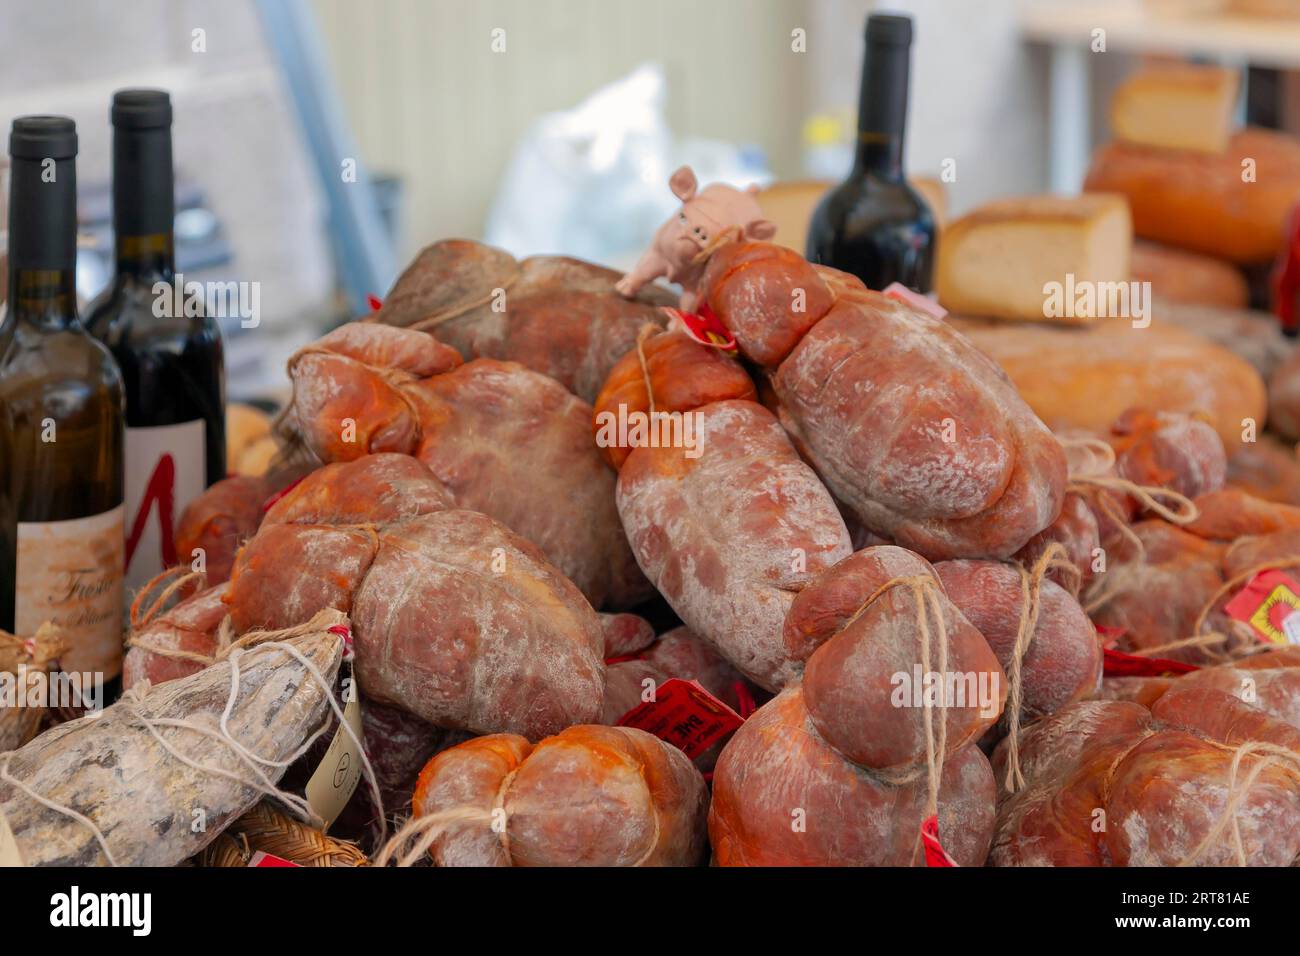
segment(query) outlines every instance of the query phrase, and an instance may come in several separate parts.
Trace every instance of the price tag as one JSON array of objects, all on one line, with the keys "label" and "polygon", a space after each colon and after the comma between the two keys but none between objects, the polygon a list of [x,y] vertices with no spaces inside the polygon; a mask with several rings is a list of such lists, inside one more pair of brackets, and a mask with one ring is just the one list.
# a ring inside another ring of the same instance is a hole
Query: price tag
[{"label": "price tag", "polygon": [[1285,644],[1300,644],[1300,591],[1300,585],[1282,571],[1268,570],[1255,575],[1225,606],[1224,610],[1231,618],[1246,623],[1263,643]]},{"label": "price tag", "polygon": [[[343,811],[358,785],[362,772],[362,760],[356,744],[342,725],[337,730],[324,757],[306,785],[305,795],[312,808],[324,822],[326,830]],[[346,723],[353,730],[356,740],[362,741],[361,709],[354,679],[349,665],[345,684],[350,698],[345,704],[343,716]]]},{"label": "price tag", "polygon": [[698,682],[672,678],[656,687],[655,700],[641,704],[621,717],[616,725],[641,729],[677,747],[693,759],[739,728],[745,722],[737,713],[702,687]]}]

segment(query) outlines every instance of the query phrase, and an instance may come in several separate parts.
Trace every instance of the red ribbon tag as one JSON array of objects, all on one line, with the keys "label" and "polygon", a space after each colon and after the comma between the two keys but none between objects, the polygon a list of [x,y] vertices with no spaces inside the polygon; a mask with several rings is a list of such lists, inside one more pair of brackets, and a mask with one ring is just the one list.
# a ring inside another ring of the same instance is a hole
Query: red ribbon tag
[{"label": "red ribbon tag", "polygon": [[296,868],[302,868],[301,865],[277,856],[260,851],[256,851],[252,856],[247,866],[251,868],[281,868],[285,867]]},{"label": "red ribbon tag", "polygon": [[1230,618],[1247,623],[1262,643],[1277,644],[1300,644],[1300,590],[1300,585],[1280,570],[1267,570],[1256,574],[1225,606],[1224,610]]},{"label": "red ribbon tag", "polygon": [[375,313],[381,310],[383,303],[380,298],[372,294],[367,294],[367,302],[373,313]]},{"label": "red ribbon tag", "polygon": [[640,729],[676,746],[693,759],[740,727],[744,721],[738,714],[694,681],[672,678],[656,687],[655,700],[638,705],[618,720],[617,725]]},{"label": "red ribbon tag", "polygon": [[341,624],[329,627],[328,631],[344,638],[345,649],[343,657],[343,661],[350,661],[354,658],[353,638],[349,627]]},{"label": "red ribbon tag", "polygon": [[742,720],[747,720],[757,708],[755,700],[744,680],[737,680],[732,684],[738,703],[738,714]]},{"label": "red ribbon tag", "polygon": [[643,651],[635,653],[607,658],[603,661],[606,666],[644,659]]},{"label": "red ribbon tag", "polygon": [[291,491],[304,480],[305,476],[294,480],[273,494],[262,503],[261,510],[264,514],[270,510],[274,505]]},{"label": "red ribbon tag", "polygon": [[958,866],[949,854],[942,847],[939,837],[937,816],[930,816],[924,820],[921,826],[921,835],[927,867],[954,867]]},{"label": "red ribbon tag", "polygon": [[1158,677],[1183,674],[1198,670],[1199,666],[1170,659],[1132,655],[1108,647],[1103,649],[1104,668],[1103,672],[1105,677],[1132,676],[1143,676]]},{"label": "red ribbon tag", "polygon": [[671,307],[662,307],[665,313],[680,320],[689,336],[700,344],[725,351],[736,351],[737,345],[735,338],[706,303],[701,301],[698,314],[687,313]]},{"label": "red ribbon tag", "polygon": [[1300,248],[1300,203],[1292,209],[1288,220],[1286,236],[1287,242],[1275,265],[1271,278],[1275,312],[1283,329],[1294,333],[1300,325]]},{"label": "red ribbon tag", "polygon": [[898,282],[893,282],[883,290],[882,294],[895,299],[937,319],[943,319],[948,315],[948,311],[929,297],[916,292]]},{"label": "red ribbon tag", "polygon": [[1103,647],[1108,647],[1113,648],[1117,646],[1118,641],[1126,632],[1126,628],[1094,624],[1094,627],[1097,633],[1103,640]]}]

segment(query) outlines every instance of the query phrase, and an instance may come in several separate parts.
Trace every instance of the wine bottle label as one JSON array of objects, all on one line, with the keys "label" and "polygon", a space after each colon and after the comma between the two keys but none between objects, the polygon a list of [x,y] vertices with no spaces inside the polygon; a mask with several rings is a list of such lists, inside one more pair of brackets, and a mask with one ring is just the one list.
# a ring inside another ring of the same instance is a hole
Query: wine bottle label
[{"label": "wine bottle label", "polygon": [[63,672],[100,672],[107,682],[120,674],[123,651],[124,507],[94,516],[53,522],[19,522],[17,526],[17,551],[15,593],[15,633],[30,636],[47,620],[61,628],[69,640],[70,650],[60,658]]},{"label": "wine bottle label", "polygon": [[126,472],[125,499],[127,520],[126,581],[129,591],[134,592],[165,568],[192,561],[192,555],[177,555],[174,538],[175,526],[186,505],[203,491],[206,485],[206,426],[203,419],[178,424],[149,427],[127,427],[125,440]]}]

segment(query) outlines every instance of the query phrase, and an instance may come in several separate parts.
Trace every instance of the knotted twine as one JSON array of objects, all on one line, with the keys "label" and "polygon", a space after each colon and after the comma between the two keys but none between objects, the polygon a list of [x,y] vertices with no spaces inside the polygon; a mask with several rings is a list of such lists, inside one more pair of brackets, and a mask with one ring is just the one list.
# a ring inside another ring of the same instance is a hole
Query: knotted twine
[{"label": "knotted twine", "polygon": [[[1245,867],[1248,863],[1237,817],[1238,811],[1249,795],[1251,788],[1264,771],[1273,767],[1279,768],[1300,783],[1300,753],[1283,746],[1261,741],[1247,741],[1234,748],[1212,741],[1206,741],[1216,747],[1234,752],[1229,772],[1228,797],[1223,811],[1202,840],[1177,866],[1181,867],[1194,865],[1214,843],[1220,839],[1230,825],[1238,865]],[[1238,782],[1241,766],[1245,758],[1260,755],[1242,781]]]},{"label": "knotted twine", "polygon": [[[335,628],[346,627],[347,617],[340,611],[325,608],[306,623],[278,631],[254,631],[240,639],[241,645],[228,648],[231,688],[216,730],[192,718],[150,718],[137,708],[151,690],[148,680],[132,686],[113,706],[123,707],[167,753],[193,770],[234,781],[241,786],[277,800],[320,830],[325,825],[305,798],[280,789],[262,768],[285,768],[305,755],[332,723],[327,719],[292,755],[279,761],[259,756],[241,744],[230,732],[229,721],[238,697],[241,657],[253,646],[252,654],[276,649],[300,663],[319,686],[331,710],[361,756],[363,772],[379,813],[382,841],[388,833],[377,778],[363,746],[334,697],[334,689],[312,661],[286,641],[305,634],[322,632],[341,633]],[[158,732],[161,727],[188,730],[224,744],[249,773],[248,777],[222,768],[200,764],[178,750]],[[16,751],[0,754],[0,782],[8,783],[44,807],[72,819],[90,831],[110,866],[118,866],[104,835],[95,822],[77,810],[41,795],[9,772],[10,761]],[[244,644],[245,638],[256,638]]]},{"label": "knotted twine", "polygon": [[1041,588],[1046,574],[1052,570],[1075,569],[1062,545],[1058,542],[1051,542],[1028,571],[1023,565],[1018,565],[1021,587],[1021,608],[1016,640],[1013,646],[1008,676],[1009,683],[1007,771],[1004,784],[1008,793],[1014,793],[1025,786],[1019,759],[1019,752],[1023,690],[1023,661],[1035,636],[1041,605]]},{"label": "knotted twine", "polygon": [[[936,731],[933,715],[934,705],[929,694],[922,693],[922,719],[926,750],[925,772],[927,785],[927,800],[923,820],[937,816],[942,769],[946,760],[947,734],[945,679],[948,667],[948,637],[942,601],[943,592],[937,579],[930,572],[915,575],[894,577],[879,586],[837,630],[842,633],[868,610],[879,597],[896,587],[908,587],[916,604],[916,616],[920,661],[923,677],[931,672],[931,631],[929,615],[933,615],[937,634],[938,672],[940,676],[940,691],[938,695],[939,721]],[[872,773],[891,785],[900,786],[912,783],[921,778],[921,767],[900,771],[872,769]],[[918,827],[911,859],[913,866],[923,847],[923,831]]]},{"label": "knotted twine", "polygon": [[[1104,440],[1093,438],[1060,439],[1062,449],[1083,451],[1086,455],[1085,462],[1070,468],[1068,490],[1081,494],[1091,491],[1100,491],[1091,499],[1104,516],[1109,518],[1121,536],[1133,547],[1135,554],[1133,561],[1110,568],[1102,579],[1095,581],[1087,594],[1081,596],[1081,604],[1089,615],[1105,606],[1123,587],[1124,571],[1128,564],[1146,561],[1146,551],[1142,541],[1129,525],[1128,518],[1120,509],[1110,492],[1127,495],[1137,500],[1144,508],[1178,527],[1193,523],[1199,516],[1199,509],[1193,500],[1173,489],[1139,484],[1112,473],[1116,462],[1115,450]],[[1170,501],[1174,507],[1169,507],[1161,499]]]},{"label": "knotted twine", "polygon": [[[397,867],[408,867],[421,860],[437,840],[452,827],[458,824],[487,825],[497,836],[507,862],[513,866],[513,860],[509,834],[509,815],[519,812],[519,800],[513,801],[511,810],[507,811],[505,804],[508,791],[518,771],[518,767],[504,775],[497,789],[490,809],[466,805],[455,806],[430,814],[413,816],[404,823],[384,845],[372,862],[375,867],[385,867],[395,860]],[[657,851],[661,833],[661,826],[658,812],[652,812],[653,830],[645,850],[630,866],[639,867],[646,863]]]}]

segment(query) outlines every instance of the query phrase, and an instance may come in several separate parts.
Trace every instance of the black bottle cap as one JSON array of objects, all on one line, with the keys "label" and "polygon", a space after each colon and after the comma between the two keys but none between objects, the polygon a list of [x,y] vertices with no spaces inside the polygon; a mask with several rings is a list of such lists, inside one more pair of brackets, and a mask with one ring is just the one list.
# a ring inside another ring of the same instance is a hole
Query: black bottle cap
[{"label": "black bottle cap", "polygon": [[912,40],[912,20],[909,16],[888,14],[873,14],[868,17],[866,28],[866,39],[869,45],[878,45],[910,46]]},{"label": "black bottle cap", "polygon": [[16,159],[44,160],[48,159],[63,160],[75,158],[78,146],[75,124],[70,118],[56,116],[36,115],[16,118],[12,125],[9,146],[9,154]]},{"label": "black bottle cap", "polygon": [[169,95],[166,91],[153,89],[124,89],[116,92],[113,98],[111,112],[111,121],[114,128],[138,130],[170,127],[172,123],[172,108]]},{"label": "black bottle cap", "polygon": [[10,139],[10,152],[13,159],[10,172],[9,257],[11,273],[23,270],[71,271],[75,267],[76,245],[76,170],[77,136],[74,122],[69,118],[53,116],[27,116],[14,119]]}]

